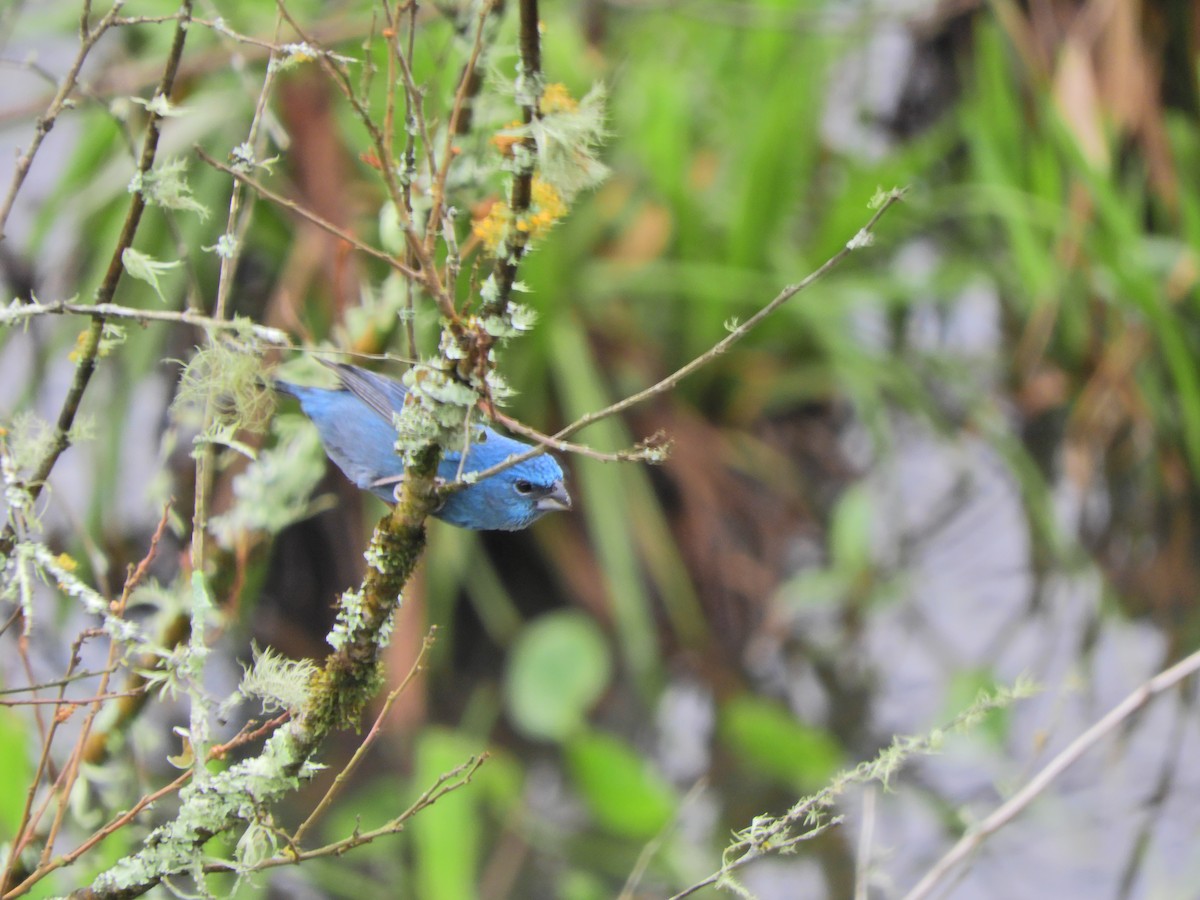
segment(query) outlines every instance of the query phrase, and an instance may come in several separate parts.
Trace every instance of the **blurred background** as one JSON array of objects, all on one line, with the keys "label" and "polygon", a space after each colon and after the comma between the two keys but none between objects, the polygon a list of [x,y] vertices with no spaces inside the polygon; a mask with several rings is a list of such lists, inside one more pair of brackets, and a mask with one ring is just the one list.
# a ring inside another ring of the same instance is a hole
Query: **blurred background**
[{"label": "blurred background", "polygon": [[[539,325],[502,353],[514,416],[546,432],[667,376],[841,248],[865,222],[877,187],[909,186],[907,201],[883,220],[876,240],[675,391],[578,436],[611,451],[663,429],[674,451],[659,468],[564,458],[576,507],[517,534],[474,534],[434,523],[419,582],[408,592],[389,657],[389,681],[402,680],[431,624],[438,639],[365,768],[322,827],[329,839],[391,818],[439,775],[485,747],[492,755],[472,784],[419,815],[400,837],[242,885],[237,896],[471,898],[667,897],[714,871],[732,832],[790,805],[904,734],[921,734],[950,720],[984,688],[1031,676],[1042,690],[906,767],[888,789],[856,787],[837,803],[845,821],[795,852],[748,866],[741,880],[758,898],[899,897],[975,822],[1143,680],[1196,648],[1200,447],[1200,93],[1197,83],[1198,4],[1185,0],[728,0],[594,0],[543,6],[544,72],[580,97],[597,81],[609,89],[608,181],[586,196],[520,266]],[[1200,882],[1200,737],[1191,686],[1156,701],[984,846],[942,895],[959,898],[1191,898]],[[182,525],[155,564],[163,586],[178,575],[194,476],[187,422],[166,412],[198,332],[165,324],[138,328],[104,361],[83,406],[95,433],[58,463],[44,505],[50,539],[101,582],[140,559],[168,496]],[[167,26],[121,28],[84,71],[90,92],[47,138],[0,245],[1,301],[92,296],[123,220],[132,161],[118,117],[137,122],[129,95],[150,96],[171,32]],[[229,692],[252,640],[292,656],[323,656],[336,593],[360,580],[368,532],[385,508],[327,471],[313,501],[255,530],[226,518],[213,578],[227,617],[213,690]],[[259,201],[233,293],[238,313],[286,330],[301,342],[404,355],[396,289],[385,269],[270,202]],[[245,137],[267,55],[209,28],[192,30],[163,154],[190,158],[189,183],[212,216],[154,212],[137,245],[146,254],[185,261],[159,279],[168,308],[212,305],[218,261],[202,251],[223,231],[229,181],[191,156],[197,142],[221,160]],[[264,182],[337,225],[378,244],[383,195],[360,124],[314,64],[281,73],[266,126],[279,161]],[[0,159],[14,159],[75,51],[78,4],[12,0],[0,9]],[[0,332],[0,416],[55,415],[70,381],[78,322],[53,320]],[[369,2],[295,0],[288,9],[324,43],[357,60],[376,22]],[[421,10],[416,76],[443,98],[458,72],[461,38],[452,9]],[[515,61],[515,9],[503,10],[471,146],[517,116],[502,86]],[[161,780],[171,712],[143,717],[128,734],[139,783]],[[320,476],[321,454],[293,404],[283,403],[269,444],[290,450],[293,470]],[[201,3],[196,14],[270,42],[276,25],[271,4]],[[30,639],[48,674],[62,671],[73,613],[65,599]],[[219,474],[215,511],[236,508],[240,465]],[[118,302],[161,308],[149,286],[126,278]],[[462,223],[503,189],[498,173],[490,189],[463,196]],[[319,783],[279,816],[301,818],[327,785]],[[326,754],[333,773],[360,740],[352,733]],[[416,320],[427,353],[437,322],[427,309]],[[168,11],[130,0],[128,16]],[[651,841],[637,885],[625,885]]]}]

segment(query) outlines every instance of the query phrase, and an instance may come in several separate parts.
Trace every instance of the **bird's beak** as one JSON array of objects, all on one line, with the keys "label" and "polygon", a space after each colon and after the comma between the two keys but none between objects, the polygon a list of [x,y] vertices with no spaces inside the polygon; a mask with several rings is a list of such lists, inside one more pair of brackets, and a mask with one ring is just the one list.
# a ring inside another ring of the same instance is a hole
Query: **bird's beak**
[{"label": "bird's beak", "polygon": [[562,511],[568,511],[572,509],[572,502],[562,480],[555,482],[549,493],[539,498],[536,502],[535,507],[539,512]]}]

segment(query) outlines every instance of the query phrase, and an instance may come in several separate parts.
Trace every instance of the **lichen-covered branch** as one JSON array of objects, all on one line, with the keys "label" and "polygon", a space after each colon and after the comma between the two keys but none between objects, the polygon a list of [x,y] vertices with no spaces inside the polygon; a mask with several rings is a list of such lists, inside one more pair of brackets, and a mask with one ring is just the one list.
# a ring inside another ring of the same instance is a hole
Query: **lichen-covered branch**
[{"label": "lichen-covered branch", "polygon": [[0,308],[0,325],[11,325],[47,315],[101,316],[107,319],[122,319],[144,324],[151,322],[167,322],[186,325],[207,330],[224,331],[253,339],[269,346],[290,347],[292,342],[287,333],[277,328],[261,325],[244,318],[216,319],[188,309],[180,310],[139,309],[111,303],[96,305],[60,301],[43,303],[15,304]]},{"label": "lichen-covered branch", "polygon": [[97,878],[91,886],[72,893],[74,900],[121,900],[141,896],[170,875],[200,872],[202,847],[214,836],[256,821],[262,811],[295,789],[318,769],[312,759],[331,731],[356,725],[364,705],[377,691],[380,682],[379,663],[401,595],[423,552],[425,539],[424,523],[435,504],[434,476],[441,451],[432,444],[413,456],[395,508],[378,524],[366,554],[369,569],[360,588],[342,595],[331,641],[336,647],[310,683],[307,703],[267,741],[259,755],[182,789],[178,814],[148,837],[142,850],[124,858]]},{"label": "lichen-covered branch", "polygon": [[[520,20],[519,42],[521,59],[517,85],[517,96],[522,108],[522,118],[525,125],[531,125],[538,114],[538,106],[542,93],[542,79],[538,4],[537,0],[520,0],[519,8]],[[509,205],[515,218],[529,211],[532,199],[533,176],[536,168],[538,148],[533,134],[527,134],[513,145],[515,172],[511,188]],[[497,291],[494,298],[484,303],[483,315],[499,315],[504,313],[513,290],[519,265],[528,244],[528,233],[515,228],[507,240],[507,254],[497,261]]]}]

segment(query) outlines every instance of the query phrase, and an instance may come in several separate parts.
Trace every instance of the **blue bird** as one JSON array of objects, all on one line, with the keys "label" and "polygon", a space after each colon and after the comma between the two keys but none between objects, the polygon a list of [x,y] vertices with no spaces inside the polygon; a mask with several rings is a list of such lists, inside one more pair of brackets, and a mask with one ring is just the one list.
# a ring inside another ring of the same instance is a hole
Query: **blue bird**
[{"label": "blue bird", "polygon": [[[394,491],[403,476],[403,464],[394,447],[397,436],[392,416],[403,408],[407,391],[400,382],[349,364],[326,364],[337,373],[341,387],[334,390],[275,381],[278,390],[297,398],[305,415],[315,424],[328,456],[354,484],[394,504]],[[474,530],[521,530],[549,511],[572,509],[560,464],[547,454],[530,458],[499,473],[448,495],[433,515],[453,525]],[[530,446],[503,436],[488,427],[480,426],[467,452],[463,473],[482,471],[512,455],[530,450]],[[446,450],[439,465],[438,478],[449,483],[457,478],[462,452]]]}]

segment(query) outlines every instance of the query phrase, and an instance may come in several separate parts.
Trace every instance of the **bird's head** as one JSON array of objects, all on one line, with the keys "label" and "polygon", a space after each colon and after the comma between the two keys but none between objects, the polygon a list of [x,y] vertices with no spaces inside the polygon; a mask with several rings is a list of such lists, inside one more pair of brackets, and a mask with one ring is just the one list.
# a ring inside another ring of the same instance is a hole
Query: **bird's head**
[{"label": "bird's head", "polygon": [[[528,526],[548,512],[571,510],[571,499],[566,489],[564,474],[558,462],[550,455],[540,455],[524,461],[450,495],[436,516],[454,525],[480,530],[520,530]],[[491,432],[482,442],[472,445],[463,472],[478,472],[504,460],[508,456],[528,450],[528,446]],[[443,468],[449,462],[456,468],[458,464],[449,458],[443,461]]]}]

